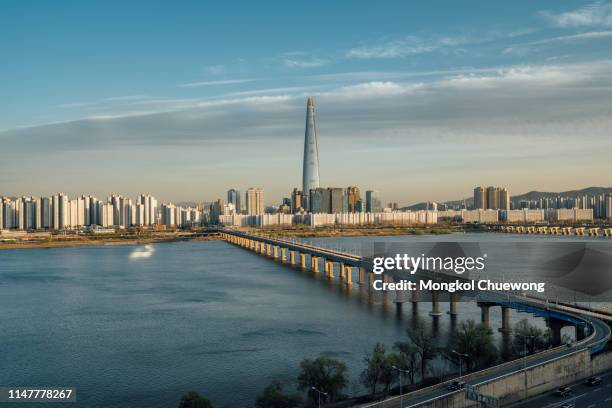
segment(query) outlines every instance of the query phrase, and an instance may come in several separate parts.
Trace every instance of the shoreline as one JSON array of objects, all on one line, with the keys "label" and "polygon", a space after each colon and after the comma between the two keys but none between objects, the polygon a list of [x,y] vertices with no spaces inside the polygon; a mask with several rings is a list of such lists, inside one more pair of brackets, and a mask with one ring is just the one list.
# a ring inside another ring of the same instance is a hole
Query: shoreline
[{"label": "shoreline", "polygon": [[199,240],[203,241],[208,240],[215,240],[218,238],[200,237],[174,237],[172,238],[143,238],[119,239],[115,238],[107,239],[101,239],[57,240],[41,242],[32,241],[5,243],[0,243],[0,250],[25,249],[42,249],[55,248],[78,247],[114,246],[135,245],[142,245],[155,243],[172,242]]}]

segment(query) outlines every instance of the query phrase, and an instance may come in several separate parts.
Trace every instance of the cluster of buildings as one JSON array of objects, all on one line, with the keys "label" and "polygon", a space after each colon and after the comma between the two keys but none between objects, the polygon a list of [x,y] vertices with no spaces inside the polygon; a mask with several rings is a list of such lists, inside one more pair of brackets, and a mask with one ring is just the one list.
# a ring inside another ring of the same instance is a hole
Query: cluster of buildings
[{"label": "cluster of buildings", "polygon": [[473,206],[474,209],[502,210],[510,210],[510,194],[506,188],[489,186],[486,189],[481,186],[479,186],[474,189]]},{"label": "cluster of buildings", "polygon": [[454,210],[443,204],[428,203],[411,211],[400,211],[396,202],[383,208],[378,190],[367,190],[363,196],[359,187],[320,187],[318,147],[313,98],[308,98],[307,102],[303,162],[302,189],[294,188],[290,197],[284,198],[278,207],[265,207],[264,190],[260,188],[249,188],[243,195],[234,187],[227,192],[227,200],[219,199],[209,205],[194,207],[184,207],[168,203],[160,203],[149,194],[140,195],[135,201],[120,195],[112,195],[104,201],[91,196],[83,196],[71,199],[62,193],[47,197],[1,198],[0,203],[0,229],[29,230],[68,230],[86,227],[108,227],[121,228],[158,226],[187,227],[211,223],[235,226],[249,226],[253,227],[300,224],[312,226],[385,224],[404,225],[428,225],[443,221],[467,223],[529,223],[550,222],[557,223],[591,221],[595,218],[612,220],[612,195],[543,198],[539,200],[514,202],[506,188],[491,186],[473,188],[473,208],[467,209],[465,201]]},{"label": "cluster of buildings", "polygon": [[118,228],[141,227],[148,227],[157,225],[180,226],[202,222],[202,210],[194,208],[185,208],[169,204],[159,204],[155,198],[148,194],[139,195],[135,201],[122,195],[111,195],[105,201],[89,195],[72,198],[62,192],[49,197],[22,197],[16,198],[2,197],[0,201],[0,229],[11,230],[72,230],[87,227],[114,227]]},{"label": "cluster of buildings", "polygon": [[527,209],[541,209],[545,210],[554,209],[592,209],[594,218],[603,219],[608,219],[612,218],[612,195],[599,194],[597,195],[583,195],[575,197],[567,197],[559,195],[552,197],[544,197],[537,200],[521,200],[512,203],[514,208]]}]

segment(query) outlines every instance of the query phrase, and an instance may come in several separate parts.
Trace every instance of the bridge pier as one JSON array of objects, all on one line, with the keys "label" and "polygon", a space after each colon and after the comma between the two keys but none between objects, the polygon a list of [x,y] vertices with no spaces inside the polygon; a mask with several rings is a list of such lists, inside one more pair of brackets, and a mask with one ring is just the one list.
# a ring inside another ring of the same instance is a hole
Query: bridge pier
[{"label": "bridge pier", "polygon": [[457,316],[457,294],[455,293],[450,293],[450,300],[449,305],[450,311],[449,309],[449,314],[454,317]]},{"label": "bridge pier", "polygon": [[551,335],[551,345],[554,347],[560,346],[562,342],[561,341],[561,329],[566,325],[560,320],[552,318],[547,318],[547,326],[549,327]]},{"label": "bridge pier", "polygon": [[281,257],[281,261],[282,263],[286,263],[287,261],[287,249],[281,247],[280,249]]},{"label": "bridge pier", "polygon": [[319,258],[314,256],[311,256],[311,270],[316,273],[320,272],[319,271]]},{"label": "bridge pier", "polygon": [[302,253],[299,253],[300,261],[300,265],[301,269],[305,270],[306,268],[306,254]]},{"label": "bridge pier", "polygon": [[273,246],[273,258],[276,260],[280,259],[279,258],[280,247],[278,246]]},{"label": "bridge pier", "polygon": [[366,282],[366,272],[365,268],[361,267],[359,267],[358,270],[359,271],[358,282],[360,285],[364,285]]},{"label": "bridge pier", "polygon": [[291,265],[295,265],[296,263],[296,251],[290,250],[289,251],[290,257],[290,261]]},{"label": "bridge pier", "polygon": [[369,272],[368,275],[368,286],[370,291],[373,291],[373,284],[376,279],[376,274],[372,273],[374,272]]},{"label": "bridge pier", "polygon": [[510,308],[506,306],[501,306],[502,318],[502,327],[498,329],[499,332],[506,333],[510,333],[512,330],[510,322]]},{"label": "bridge pier", "polygon": [[436,317],[441,315],[439,301],[438,297],[438,293],[434,291],[431,291],[431,296],[432,310],[429,315]]},{"label": "bridge pier", "polygon": [[578,325],[575,325],[576,334],[575,335],[576,341],[579,341],[584,339],[585,337],[586,339],[586,324],[582,325],[580,324],[576,324]]},{"label": "bridge pier", "polygon": [[345,265],[346,271],[346,276],[345,281],[346,279],[346,284],[350,286],[352,283],[352,276],[351,278],[352,267],[347,265],[346,267]]},{"label": "bridge pier", "polygon": [[489,323],[490,307],[493,305],[490,303],[483,302],[479,302],[477,303],[481,310],[481,323],[489,327]]},{"label": "bridge pier", "polygon": [[333,261],[329,261],[326,259],[324,259],[325,270],[326,276],[327,278],[332,279],[334,276],[334,265]]}]

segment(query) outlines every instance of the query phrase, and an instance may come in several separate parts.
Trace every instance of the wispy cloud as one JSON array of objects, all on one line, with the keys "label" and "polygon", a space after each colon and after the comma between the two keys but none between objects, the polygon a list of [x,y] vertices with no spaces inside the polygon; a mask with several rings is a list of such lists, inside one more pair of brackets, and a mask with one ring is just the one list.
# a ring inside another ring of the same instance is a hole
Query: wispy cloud
[{"label": "wispy cloud", "polygon": [[220,80],[206,81],[186,83],[177,85],[179,87],[185,88],[194,87],[213,86],[217,86],[237,84],[252,82],[257,81],[257,79],[230,79],[226,80]]},{"label": "wispy cloud", "polygon": [[434,51],[440,48],[441,44],[430,44],[424,43],[417,37],[410,36],[403,39],[390,41],[382,44],[367,46],[363,46],[350,49],[346,53],[346,58],[365,59],[377,59],[400,58],[412,55],[426,53]]},{"label": "wispy cloud", "polygon": [[524,36],[533,33],[535,29],[527,28],[518,29],[503,31],[491,31],[482,33],[478,35],[469,35],[461,34],[424,38],[417,36],[409,36],[384,42],[377,44],[365,45],[349,49],[344,56],[349,59],[386,59],[403,58],[421,54],[436,52],[440,51],[455,50],[460,51],[464,46],[482,44],[502,39],[514,38]]},{"label": "wispy cloud", "polygon": [[299,51],[294,51],[292,52],[288,52],[283,54],[281,58],[284,67],[292,69],[298,69],[315,68],[320,67],[326,65],[328,61],[305,52]]},{"label": "wispy cloud", "polygon": [[591,32],[587,32],[570,35],[561,36],[543,39],[529,42],[522,44],[513,45],[504,49],[503,54],[509,54],[524,55],[537,49],[541,46],[552,44],[560,44],[594,40],[600,40],[612,37],[612,31],[593,31]]},{"label": "wispy cloud", "polygon": [[224,65],[213,65],[204,68],[204,72],[210,74],[217,75],[221,75],[225,73],[226,69]]},{"label": "wispy cloud", "polygon": [[545,20],[558,27],[568,28],[587,27],[612,27],[612,4],[599,1],[581,8],[565,12],[557,13],[550,11],[543,11],[539,13]]}]

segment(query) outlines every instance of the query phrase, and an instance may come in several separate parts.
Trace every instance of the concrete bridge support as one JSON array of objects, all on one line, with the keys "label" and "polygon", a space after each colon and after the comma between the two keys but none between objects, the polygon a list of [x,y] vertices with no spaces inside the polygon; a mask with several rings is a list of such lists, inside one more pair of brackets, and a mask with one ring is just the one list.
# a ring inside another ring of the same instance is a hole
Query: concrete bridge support
[{"label": "concrete bridge support", "polygon": [[575,335],[576,341],[579,341],[584,339],[585,337],[586,339],[586,325],[582,325],[578,324],[579,325],[575,325],[575,331],[576,329]]},{"label": "concrete bridge support", "polygon": [[550,317],[547,321],[547,326],[549,327],[551,335],[551,343],[553,347],[561,346],[561,329],[565,326],[565,322]]},{"label": "concrete bridge support", "polygon": [[479,302],[477,303],[481,310],[481,323],[487,326],[489,326],[489,322],[490,308],[493,304],[483,302]]},{"label": "concrete bridge support", "polygon": [[449,305],[450,311],[449,309],[449,314],[453,317],[457,316],[457,297],[458,297],[456,293],[450,293],[450,298]]},{"label": "concrete bridge support", "polygon": [[306,268],[306,254],[302,253],[299,254],[300,260],[300,267],[305,270]]},{"label": "concrete bridge support", "polygon": [[311,270],[316,273],[320,272],[319,271],[319,258],[314,256],[311,256]]},{"label": "concrete bridge support", "polygon": [[420,295],[418,290],[415,290],[411,292],[411,299],[413,308],[416,308],[418,305],[419,300],[420,302]]},{"label": "concrete bridge support", "polygon": [[296,263],[296,251],[291,250],[289,251],[290,257],[289,256],[291,265],[295,265]]},{"label": "concrete bridge support", "polygon": [[288,250],[284,248],[282,248],[280,249],[281,255],[281,261],[282,263],[286,263],[287,261],[287,252]]},{"label": "concrete bridge support", "polygon": [[352,275],[351,277],[352,267],[350,266],[345,266],[346,272],[346,284],[350,286],[352,283]]},{"label": "concrete bridge support", "polygon": [[500,331],[498,332],[506,333],[510,333],[512,330],[510,322],[510,308],[505,306],[501,306],[502,318],[502,327],[498,329]]},{"label": "concrete bridge support", "polygon": [[362,285],[366,284],[366,279],[367,279],[366,275],[366,271],[365,268],[361,267],[358,268],[359,273],[358,282],[361,286]]},{"label": "concrete bridge support", "polygon": [[279,258],[279,254],[280,250],[281,250],[279,246],[273,246],[273,258],[276,260],[280,259]]},{"label": "concrete bridge support", "polygon": [[373,284],[374,282],[377,278],[376,274],[372,273],[374,272],[369,272],[368,275],[368,287],[370,291],[373,291]]},{"label": "concrete bridge support", "polygon": [[431,295],[432,310],[430,313],[431,316],[437,317],[441,315],[440,308],[439,300],[438,298],[439,296],[437,292],[433,291],[432,290]]},{"label": "concrete bridge support", "polygon": [[326,275],[329,279],[332,279],[334,276],[334,262],[330,261],[324,260],[325,267],[325,271]]}]

